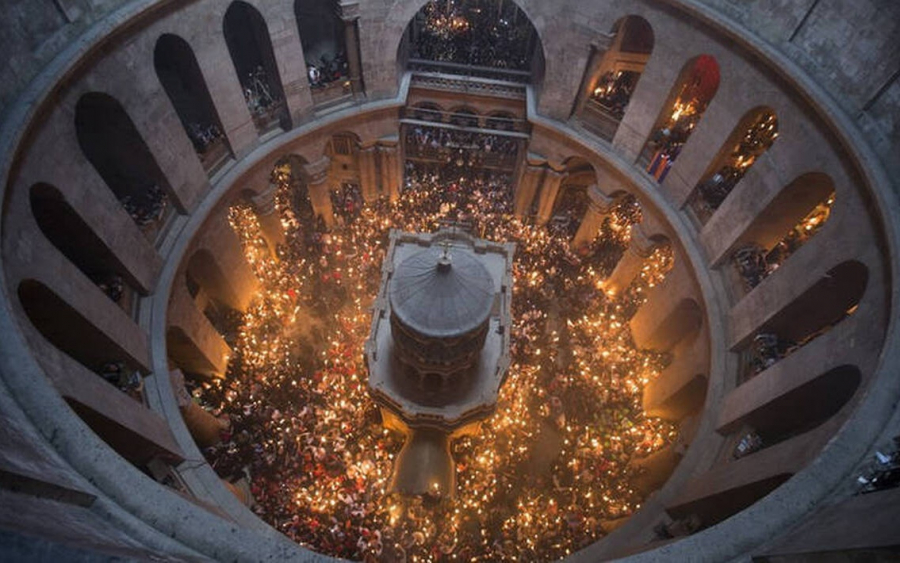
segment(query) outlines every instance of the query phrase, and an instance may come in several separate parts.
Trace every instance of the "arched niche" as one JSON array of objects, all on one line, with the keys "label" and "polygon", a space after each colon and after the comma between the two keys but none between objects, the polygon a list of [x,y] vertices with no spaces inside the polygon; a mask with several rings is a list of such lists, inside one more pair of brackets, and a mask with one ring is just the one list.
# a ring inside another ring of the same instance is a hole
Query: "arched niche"
[{"label": "arched niche", "polygon": [[439,105],[432,102],[420,102],[414,106],[411,114],[414,119],[425,121],[443,122],[444,118],[444,109]]},{"label": "arched niche", "polygon": [[482,0],[478,2],[468,2],[457,0],[430,0],[420,9],[409,23],[398,48],[397,61],[410,70],[432,71],[539,85],[543,77],[544,67],[543,47],[539,35],[528,17],[513,0]]},{"label": "arched niche", "polygon": [[[327,143],[325,153],[330,159],[330,166],[329,177],[331,185],[330,195],[332,202],[332,208],[335,214],[345,220],[355,217],[361,209],[364,201],[361,183],[362,166],[360,162],[360,137],[353,132],[341,132],[332,136]],[[377,173],[376,161],[377,149],[371,154],[367,155],[366,174],[373,176]],[[377,178],[366,178],[370,181]]]},{"label": "arched niche", "polygon": [[516,131],[519,120],[512,113],[501,111],[494,111],[496,112],[491,112],[485,121],[486,128],[489,129],[504,131]]},{"label": "arched niche", "polygon": [[50,184],[39,183],[32,186],[29,192],[32,214],[45,237],[74,265],[87,277],[101,288],[108,297],[122,306],[126,311],[130,311],[134,293],[135,281],[119,259],[96,233],[69,204],[59,190]]},{"label": "arched niche", "polygon": [[75,107],[75,125],[77,139],[82,152],[138,226],[152,239],[168,211],[170,199],[177,201],[166,178],[136,127],[120,103],[106,93],[92,92],[81,95]]},{"label": "arched niche", "polygon": [[571,239],[579,229],[590,205],[590,197],[587,190],[597,183],[595,168],[583,158],[575,157],[566,161],[566,176],[561,185],[554,202],[550,221],[548,226],[552,230],[564,233]]},{"label": "arched niche", "polygon": [[652,53],[655,40],[652,27],[644,18],[634,15],[628,15],[615,23],[611,31],[613,38],[609,47],[602,55],[595,50],[588,59],[583,89],[576,112],[579,118],[587,128],[602,138],[611,141],[614,137],[620,123],[624,116],[641,75]]},{"label": "arched niche", "polygon": [[648,171],[657,181],[662,182],[715,95],[719,86],[720,76],[718,63],[714,57],[704,54],[693,58],[685,64],[667,98],[640,156],[641,163],[646,166]]},{"label": "arched niche", "polygon": [[449,117],[449,122],[453,125],[472,128],[478,127],[479,123],[479,116],[477,111],[468,107],[460,107],[452,110],[452,112]]},{"label": "arched niche", "polygon": [[294,0],[294,10],[309,80],[314,102],[318,104],[350,95],[350,73],[344,21],[335,13],[339,3],[332,0]]},{"label": "arched niche", "polygon": [[188,376],[195,377],[199,379],[222,377],[218,367],[212,362],[182,328],[177,326],[169,326],[166,332],[166,345],[169,361]]},{"label": "arched niche", "polygon": [[225,40],[249,110],[259,133],[264,134],[278,127],[289,131],[291,123],[285,100],[284,92],[267,25],[261,14],[254,7],[243,1],[235,0],[230,5],[223,18],[223,28]]},{"label": "arched niche", "polygon": [[19,301],[27,317],[36,330],[53,346],[89,370],[101,376],[108,374],[111,365],[122,364],[122,369],[132,372],[141,369],[140,365],[117,343],[106,335],[56,293],[41,282],[28,279],[19,283],[17,290]]},{"label": "arched niche", "polygon": [[154,51],[154,65],[157,76],[172,104],[207,173],[213,173],[233,154],[225,136],[222,124],[193,51],[185,40],[173,34],[163,34],[158,38]]},{"label": "arched niche", "polygon": [[771,108],[757,107],[745,114],[730,135],[709,166],[687,201],[700,224],[705,224],[724,201],[754,163],[761,156],[772,146],[778,135],[778,121],[775,113]]},{"label": "arched niche", "polygon": [[748,227],[735,243],[732,258],[745,292],[750,290],[771,274],[822,229],[828,221],[835,202],[835,187],[830,177],[822,173],[808,173],[799,177],[782,189]]},{"label": "arched niche", "polygon": [[830,330],[847,317],[854,313],[863,297],[869,280],[868,268],[858,261],[850,260],[837,265],[786,306],[775,314],[740,347],[748,353],[746,375],[751,376],[758,374]]},{"label": "arched niche", "polygon": [[861,381],[861,373],[857,367],[849,365],[843,365],[831,369],[806,383],[787,392],[750,413],[739,421],[749,426],[760,441],[758,449],[769,447],[795,436],[814,430],[840,412],[851,400],[859,388]]}]

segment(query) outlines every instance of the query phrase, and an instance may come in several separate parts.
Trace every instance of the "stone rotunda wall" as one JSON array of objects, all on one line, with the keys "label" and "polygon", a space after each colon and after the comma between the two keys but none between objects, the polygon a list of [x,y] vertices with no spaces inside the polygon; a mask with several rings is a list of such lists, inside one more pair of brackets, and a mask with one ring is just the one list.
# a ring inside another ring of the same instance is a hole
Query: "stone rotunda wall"
[{"label": "stone rotunda wall", "polygon": [[[638,346],[672,352],[671,366],[644,391],[644,410],[682,423],[679,447],[644,462],[647,468],[678,465],[635,516],[610,536],[571,557],[586,561],[630,554],[646,559],[725,561],[736,557],[852,547],[817,524],[824,514],[853,515],[862,499],[898,509],[878,495],[853,497],[856,474],[900,431],[897,328],[900,225],[897,179],[900,13],[889,1],[778,3],[682,0],[592,3],[519,1],[541,37],[544,75],[526,89],[523,115],[530,127],[528,155],[518,167],[518,198],[540,210],[550,209],[575,160],[588,163],[594,174],[588,224],[614,198],[633,193],[645,214],[614,277],[617,284],[635,274],[630,259],[665,239],[675,251],[675,266],[630,324]],[[280,128],[266,129],[249,112],[222,28],[230,3],[224,0],[105,2],[12,2],[5,21],[2,145],[2,307],[0,311],[0,411],[2,418],[2,528],[44,535],[55,547],[142,557],[155,553],[182,559],[324,559],[286,540],[243,506],[206,465],[183,420],[170,381],[170,368],[221,377],[227,364],[228,346],[200,311],[197,299],[215,299],[238,311],[245,309],[256,282],[227,223],[227,208],[236,201],[251,201],[262,221],[272,212],[269,175],[275,164],[288,156],[317,213],[330,214],[329,189],[337,180],[332,138],[350,135],[363,188],[394,194],[401,180],[400,113],[414,84],[396,63],[403,30],[424,1],[339,1],[339,14],[358,44],[362,91],[340,104],[322,103],[307,83],[293,1],[249,1],[265,25],[287,115]],[[609,44],[614,23],[629,14],[645,18],[656,42],[624,117],[610,141],[598,138],[572,116],[592,56]],[[700,54],[714,57],[722,75],[717,92],[665,180],[659,183],[647,173],[640,156],[683,66]],[[166,34],[180,37],[192,51],[221,126],[225,149],[216,165],[199,157],[153,64],[157,43]],[[704,226],[690,219],[685,204],[742,117],[758,107],[770,108],[778,117],[778,137]],[[791,219],[792,202],[805,201],[822,185],[833,188],[835,204],[827,224],[773,274],[746,295],[730,273],[732,252]],[[831,329],[748,381],[741,360],[756,335],[770,330],[808,337],[828,324]],[[151,177],[169,202],[159,223],[138,226],[120,202],[122,185],[109,179],[131,176]],[[117,117],[130,156],[101,162],[83,125],[90,106]],[[146,404],[138,404],[90,372],[110,357],[144,375]],[[654,545],[652,529],[664,515],[677,519],[699,514],[711,527],[675,542]],[[776,433],[782,441],[738,460],[729,454],[748,428]],[[90,276],[100,269],[122,277],[127,297],[116,305]],[[63,524],[52,531],[13,515],[38,513]]]}]

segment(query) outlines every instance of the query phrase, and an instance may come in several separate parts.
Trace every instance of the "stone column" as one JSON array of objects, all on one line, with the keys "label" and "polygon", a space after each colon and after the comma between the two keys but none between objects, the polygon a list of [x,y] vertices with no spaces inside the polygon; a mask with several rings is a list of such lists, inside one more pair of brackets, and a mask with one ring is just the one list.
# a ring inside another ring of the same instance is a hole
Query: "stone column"
[{"label": "stone column", "polygon": [[354,98],[364,97],[361,60],[357,24],[359,17],[359,5],[358,0],[340,0],[338,7],[338,15],[344,23],[345,41],[345,47],[347,54],[350,76],[351,89]]},{"label": "stone column", "polygon": [[531,207],[540,181],[544,171],[544,167],[526,163],[520,179],[517,184],[514,203],[514,209],[515,215],[521,218],[525,218],[531,214]]},{"label": "stone column", "polygon": [[390,142],[389,144],[384,144],[380,145],[382,180],[381,187],[386,191],[389,196],[391,201],[396,201],[399,196],[402,179],[399,152],[399,143]]},{"label": "stone column", "polygon": [[275,257],[277,245],[285,243],[285,234],[282,226],[280,217],[276,207],[276,199],[277,185],[273,183],[269,183],[268,187],[263,191],[251,197],[250,200],[253,206],[262,230],[262,234],[274,258]]},{"label": "stone column", "polygon": [[364,200],[368,202],[374,201],[378,197],[379,189],[377,174],[376,156],[376,145],[365,147],[361,147],[358,154],[360,175],[360,186]]},{"label": "stone column", "polygon": [[555,171],[552,168],[547,170],[540,192],[536,221],[536,225],[545,225],[550,219],[553,212],[553,208],[561,186],[562,182],[567,173]]},{"label": "stone column", "polygon": [[586,103],[595,87],[597,80],[601,74],[601,68],[604,62],[605,56],[611,47],[616,36],[610,35],[601,35],[590,43],[590,47],[591,51],[589,57],[581,87],[579,90],[573,112],[574,117],[580,116]]},{"label": "stone column", "polygon": [[330,166],[330,157],[324,156],[317,161],[304,165],[300,172],[302,179],[306,182],[311,203],[315,214],[322,216],[327,227],[332,228],[334,221],[334,217],[329,190],[328,173]]},{"label": "stone column", "polygon": [[602,223],[603,217],[610,212],[614,204],[615,200],[603,194],[597,186],[591,186],[588,190],[588,195],[590,199],[589,205],[571,244],[575,247],[590,243],[597,234]]},{"label": "stone column", "polygon": [[608,294],[617,294],[627,289],[640,272],[646,259],[650,257],[656,247],[656,243],[647,237],[640,225],[632,225],[631,230],[631,239],[629,245],[610,276],[601,284]]}]

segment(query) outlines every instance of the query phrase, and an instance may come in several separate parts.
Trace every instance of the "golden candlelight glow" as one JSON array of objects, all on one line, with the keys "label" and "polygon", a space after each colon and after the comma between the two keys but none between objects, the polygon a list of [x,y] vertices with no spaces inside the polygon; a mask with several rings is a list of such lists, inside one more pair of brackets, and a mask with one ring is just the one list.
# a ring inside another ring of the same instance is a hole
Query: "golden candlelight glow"
[{"label": "golden candlelight glow", "polygon": [[[613,209],[592,243],[580,251],[571,248],[567,236],[527,224],[511,214],[511,187],[500,181],[442,184],[424,175],[409,180],[397,203],[377,200],[340,219],[333,232],[319,233],[292,213],[289,174],[278,173],[277,206],[288,238],[276,261],[266,246],[256,217],[249,207],[235,206],[229,216],[262,288],[240,323],[227,379],[204,382],[195,394],[206,406],[232,419],[232,436],[216,449],[207,451],[209,462],[225,478],[249,466],[257,514],[281,532],[316,551],[346,558],[423,561],[552,560],[566,555],[604,536],[603,522],[631,515],[644,500],[632,483],[637,471],[628,462],[659,450],[675,438],[673,424],[643,416],[641,390],[665,367],[666,357],[635,348],[627,325],[649,288],[660,282],[672,264],[671,250],[659,249],[649,258],[634,283],[617,295],[605,295],[598,282],[609,275],[630,240],[630,225],[641,217],[633,197]],[[468,222],[479,237],[517,243],[514,266],[512,360],[495,415],[485,421],[478,435],[461,437],[453,444],[458,480],[456,500],[406,499],[386,493],[393,460],[402,440],[382,427],[379,412],[367,392],[363,344],[370,328],[372,300],[377,293],[389,228],[430,232],[446,220]]]}]

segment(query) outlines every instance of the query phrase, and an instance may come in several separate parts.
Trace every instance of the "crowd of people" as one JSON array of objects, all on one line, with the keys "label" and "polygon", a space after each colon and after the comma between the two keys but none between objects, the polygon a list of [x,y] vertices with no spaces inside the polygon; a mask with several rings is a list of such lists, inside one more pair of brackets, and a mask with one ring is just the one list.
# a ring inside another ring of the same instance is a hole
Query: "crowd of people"
[{"label": "crowd of people", "polygon": [[[288,240],[272,258],[250,207],[232,207],[230,218],[262,288],[243,318],[226,379],[193,381],[195,398],[217,415],[229,417],[232,426],[220,445],[205,451],[208,461],[225,480],[250,476],[256,513],[288,537],[318,552],[365,561],[544,560],[559,558],[603,536],[605,522],[630,515],[644,500],[631,484],[636,472],[630,462],[673,441],[674,425],[642,415],[641,388],[665,366],[666,356],[635,348],[627,324],[649,287],[660,281],[671,264],[671,255],[653,255],[633,285],[613,300],[597,284],[611,272],[629,242],[629,205],[607,218],[593,242],[578,250],[567,239],[512,216],[512,187],[509,175],[450,166],[408,164],[400,198],[395,202],[383,199],[352,206],[353,216],[329,232],[294,213],[290,182],[281,183],[277,201]],[[448,223],[468,228],[478,237],[515,243],[511,363],[496,411],[478,434],[453,443],[458,482],[455,498],[403,497],[388,490],[393,461],[403,441],[383,427],[380,412],[368,394],[363,346],[371,325],[371,304],[377,292],[390,228],[428,233]]]},{"label": "crowd of people", "polygon": [[616,72],[608,71],[601,77],[591,96],[592,100],[602,106],[605,112],[616,120],[621,121],[638,80],[640,76],[640,72],[626,71],[620,71]]},{"label": "crowd of people", "polygon": [[473,168],[492,167],[510,167],[515,165],[520,143],[517,138],[487,133],[418,125],[407,125],[405,135],[406,153],[409,158],[422,159]]},{"label": "crowd of people", "polygon": [[307,73],[310,86],[312,89],[322,88],[331,83],[345,78],[349,76],[349,65],[345,52],[339,52],[333,57],[329,57],[324,54],[320,57],[319,64],[313,64],[307,63]]},{"label": "crowd of people", "polygon": [[775,271],[794,253],[819,231],[826,223],[830,215],[834,202],[834,194],[814,208],[802,219],[777,243],[769,251],[756,244],[748,244],[736,250],[732,255],[732,261],[741,279],[745,292],[749,292]]},{"label": "crowd of people", "polygon": [[168,195],[165,192],[157,183],[142,190],[137,196],[127,195],[121,198],[121,204],[125,210],[139,227],[147,227],[159,222],[165,214],[169,201]]},{"label": "crowd of people", "polygon": [[513,70],[530,70],[530,51],[537,36],[528,19],[513,2],[499,2],[495,1],[469,2],[465,0],[431,0],[423,9],[425,18],[413,20],[417,27],[413,35],[414,41],[411,47],[412,58],[426,60]]}]

